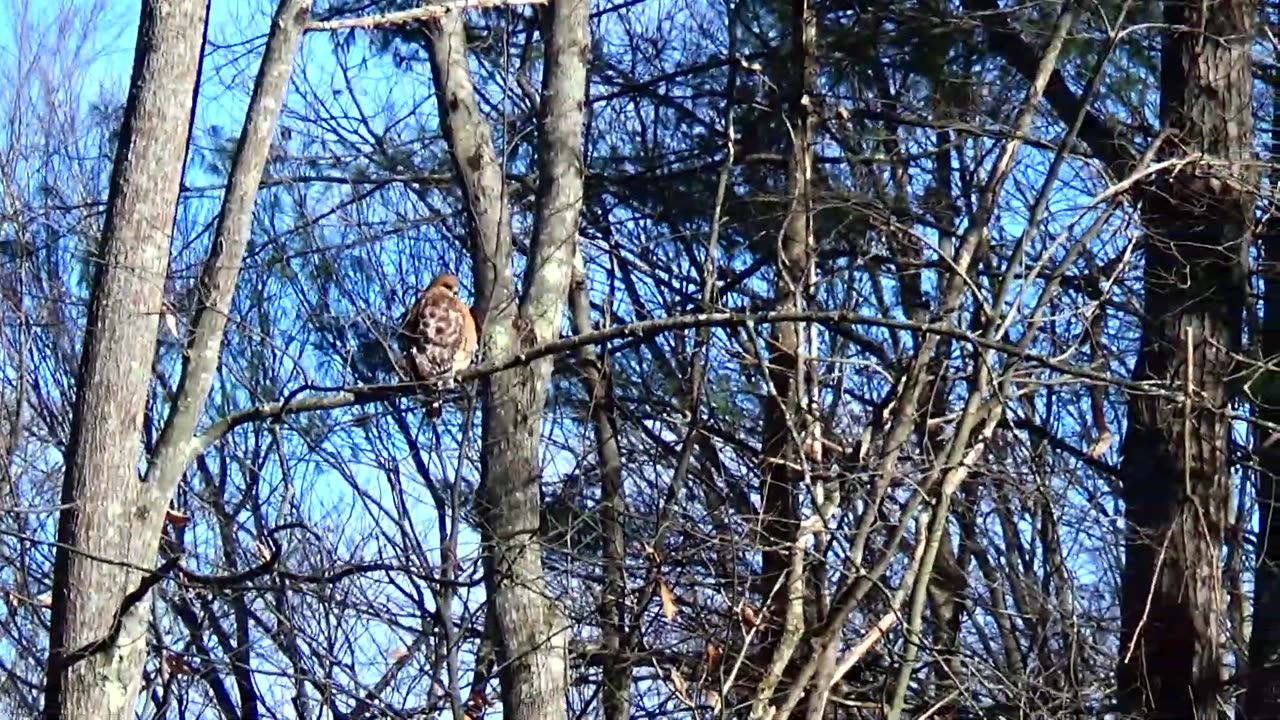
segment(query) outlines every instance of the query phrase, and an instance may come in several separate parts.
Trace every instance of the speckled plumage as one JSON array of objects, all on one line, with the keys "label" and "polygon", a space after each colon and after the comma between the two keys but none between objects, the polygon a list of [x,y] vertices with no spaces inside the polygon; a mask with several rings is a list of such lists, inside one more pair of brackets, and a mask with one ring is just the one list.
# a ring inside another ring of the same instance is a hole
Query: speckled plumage
[{"label": "speckled plumage", "polygon": [[455,275],[443,274],[436,277],[407,311],[400,327],[399,342],[406,369],[412,379],[418,382],[441,382],[451,384],[455,374],[469,366],[477,346],[476,326],[470,309],[459,297],[460,282]]}]

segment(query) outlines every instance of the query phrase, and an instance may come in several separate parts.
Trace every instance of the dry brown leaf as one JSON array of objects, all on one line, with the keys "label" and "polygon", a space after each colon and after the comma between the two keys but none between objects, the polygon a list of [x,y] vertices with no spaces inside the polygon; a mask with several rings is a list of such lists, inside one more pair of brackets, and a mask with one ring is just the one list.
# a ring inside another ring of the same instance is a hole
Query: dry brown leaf
[{"label": "dry brown leaf", "polygon": [[167,653],[164,659],[165,666],[172,675],[189,675],[194,674],[194,670],[186,661],[182,655],[175,653]]},{"label": "dry brown leaf", "polygon": [[468,706],[474,708],[489,707],[493,707],[496,701],[490,700],[482,689],[472,691],[468,701]]},{"label": "dry brown leaf", "polygon": [[1109,431],[1105,431],[1087,451],[1088,456],[1093,459],[1100,459],[1107,451],[1114,442],[1114,434]]},{"label": "dry brown leaf", "polygon": [[810,439],[804,443],[804,452],[807,459],[814,464],[821,464],[823,461],[824,442],[820,439]]},{"label": "dry brown leaf", "polygon": [[388,658],[391,662],[398,662],[407,656],[408,654],[407,650],[403,648],[398,647],[389,651]]},{"label": "dry brown leaf", "polygon": [[708,642],[704,650],[704,661],[708,669],[713,669],[718,666],[719,661],[722,655],[722,651],[718,644],[713,642]]},{"label": "dry brown leaf", "polygon": [[165,519],[167,524],[176,530],[184,529],[189,523],[189,517],[185,514],[171,508],[166,511]]},{"label": "dry brown leaf", "polygon": [[754,628],[758,625],[759,620],[755,610],[751,605],[744,603],[741,607],[740,614],[742,622],[745,626]]},{"label": "dry brown leaf", "polygon": [[177,318],[173,313],[167,312],[164,315],[164,321],[167,328],[172,336],[177,337],[178,333]]},{"label": "dry brown leaf", "polygon": [[673,620],[678,611],[678,607],[672,590],[664,579],[660,578],[658,580],[663,614],[669,621]]},{"label": "dry brown leaf", "polygon": [[812,463],[821,464],[824,459],[825,440],[821,423],[814,422],[806,435],[804,443],[804,453],[807,459]]},{"label": "dry brown leaf", "polygon": [[271,550],[266,544],[261,541],[256,541],[256,548],[261,558],[265,561],[269,561],[272,556]]},{"label": "dry brown leaf", "polygon": [[710,706],[713,712],[717,712],[720,710],[721,702],[720,694],[714,690],[707,690],[706,692],[707,702]]},{"label": "dry brown leaf", "polygon": [[673,667],[670,671],[670,676],[673,687],[678,697],[687,704],[692,704],[687,691],[687,682],[679,670]]}]

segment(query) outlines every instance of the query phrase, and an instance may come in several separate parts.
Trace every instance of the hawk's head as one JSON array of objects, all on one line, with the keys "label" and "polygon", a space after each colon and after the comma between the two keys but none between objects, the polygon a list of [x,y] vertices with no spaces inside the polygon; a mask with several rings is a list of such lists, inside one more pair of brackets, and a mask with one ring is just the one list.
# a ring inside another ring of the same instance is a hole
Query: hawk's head
[{"label": "hawk's head", "polygon": [[461,284],[458,277],[450,273],[442,273],[434,278],[427,288],[428,291],[433,290],[443,290],[454,296],[458,296],[460,292]]}]

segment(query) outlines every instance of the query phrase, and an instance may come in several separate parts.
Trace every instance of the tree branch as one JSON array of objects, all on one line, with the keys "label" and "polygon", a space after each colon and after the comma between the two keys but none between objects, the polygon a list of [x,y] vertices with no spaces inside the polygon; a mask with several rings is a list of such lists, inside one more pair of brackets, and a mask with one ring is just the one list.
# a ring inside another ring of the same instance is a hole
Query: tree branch
[{"label": "tree branch", "polygon": [[[1138,164],[1138,156],[1128,138],[1124,137],[1099,114],[1091,110],[1071,88],[1059,68],[1052,70],[1042,95],[1063,123],[1070,126],[1082,115],[1079,136],[1105,165],[1114,177],[1127,177]],[[1001,57],[1029,83],[1036,77],[1042,53],[1036,50],[1009,21],[997,0],[964,0],[965,8],[979,17],[987,33],[987,43],[991,50]]]},{"label": "tree branch", "polygon": [[[647,337],[664,332],[705,327],[734,327],[773,322],[812,322],[826,326],[864,325],[881,328],[912,331],[952,338],[1021,359],[1026,362],[1082,380],[1104,382],[1121,389],[1176,399],[1183,396],[1172,390],[1075,365],[1041,354],[1022,350],[1013,344],[986,339],[946,323],[923,323],[863,314],[851,311],[764,311],[690,314],[619,325],[588,333],[570,336],[514,354],[504,360],[468,369],[457,376],[459,382],[481,379],[546,357],[574,351],[582,346],[610,342],[615,340]],[[424,385],[417,382],[339,386],[301,385],[282,400],[258,405],[228,415],[214,423],[191,444],[191,458],[199,455],[235,429],[245,424],[307,412],[331,410],[364,405],[422,391]]]},{"label": "tree branch", "polygon": [[182,371],[174,402],[146,472],[143,504],[152,514],[167,506],[171,494],[192,456],[187,450],[216,375],[228,316],[248,241],[253,210],[279,115],[289,87],[293,64],[311,8],[311,0],[282,0],[273,18],[270,35],[245,118],[245,126],[236,148],[230,177],[213,242],[199,278],[199,304],[184,354]]},{"label": "tree branch", "polygon": [[386,13],[375,15],[324,21],[313,21],[305,27],[305,32],[330,31],[355,28],[366,29],[393,27],[419,21],[438,19],[453,10],[481,9],[527,5],[544,5],[547,0],[447,0],[443,2],[402,11]]}]

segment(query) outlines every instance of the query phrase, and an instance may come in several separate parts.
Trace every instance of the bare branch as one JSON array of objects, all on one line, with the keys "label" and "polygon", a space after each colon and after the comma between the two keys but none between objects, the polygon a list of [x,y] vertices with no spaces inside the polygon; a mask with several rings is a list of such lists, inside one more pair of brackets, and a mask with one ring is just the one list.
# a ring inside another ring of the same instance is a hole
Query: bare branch
[{"label": "bare branch", "polygon": [[486,9],[501,7],[512,7],[526,5],[545,5],[548,0],[457,0],[452,2],[442,2],[408,10],[354,18],[310,22],[306,28],[306,32],[330,31],[357,28],[361,29],[388,28],[419,21],[439,19],[449,12],[457,10]]},{"label": "bare branch", "polygon": [[275,132],[275,128],[288,91],[295,56],[302,41],[304,27],[311,10],[311,0],[282,0],[273,18],[272,28],[245,118],[244,128],[237,144],[227,188],[211,248],[200,277],[198,306],[183,358],[182,372],[173,406],[146,472],[145,484],[150,496],[145,500],[151,514],[163,512],[191,457],[187,447],[204,408],[220,362],[223,336],[249,238],[250,226],[259,186]]}]

